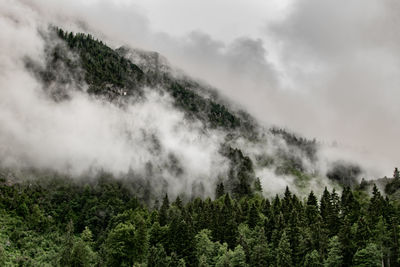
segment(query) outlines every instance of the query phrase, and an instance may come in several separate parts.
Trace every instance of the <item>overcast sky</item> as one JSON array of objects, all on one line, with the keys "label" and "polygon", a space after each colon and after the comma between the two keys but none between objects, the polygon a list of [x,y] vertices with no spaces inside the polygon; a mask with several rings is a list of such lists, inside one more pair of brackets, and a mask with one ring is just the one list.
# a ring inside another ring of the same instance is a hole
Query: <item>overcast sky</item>
[{"label": "overcast sky", "polygon": [[273,123],[292,129],[309,137],[315,137],[326,142],[335,141],[360,152],[373,163],[388,169],[386,175],[391,173],[393,167],[399,164],[398,148],[400,132],[400,64],[399,33],[400,27],[400,4],[394,0],[225,0],[204,0],[200,1],[180,0],[152,0],[140,1],[116,0],[112,1],[98,0],[85,1],[77,0],[66,1],[20,0],[44,21],[58,25],[70,30],[86,30],[105,40],[112,46],[127,45],[160,52],[166,56],[170,62],[193,76],[207,81],[265,123]]}]

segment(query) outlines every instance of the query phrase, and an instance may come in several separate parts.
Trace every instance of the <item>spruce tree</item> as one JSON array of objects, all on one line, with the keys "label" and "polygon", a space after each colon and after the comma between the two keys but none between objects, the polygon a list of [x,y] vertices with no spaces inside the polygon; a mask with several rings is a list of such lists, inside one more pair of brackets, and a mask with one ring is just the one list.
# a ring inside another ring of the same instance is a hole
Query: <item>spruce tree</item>
[{"label": "spruce tree", "polygon": [[169,201],[168,194],[165,194],[162,205],[160,209],[159,220],[160,225],[163,226],[167,224],[168,222],[168,217]]},{"label": "spruce tree", "polygon": [[284,231],[279,242],[278,248],[277,248],[276,252],[276,256],[277,266],[292,266],[292,250],[290,246],[289,239],[286,233],[286,231]]},{"label": "spruce tree", "polygon": [[221,182],[222,183],[218,183],[216,189],[215,198],[217,199],[221,197],[225,194],[225,191],[223,183]]},{"label": "spruce tree", "polygon": [[319,251],[314,250],[306,254],[304,262],[304,267],[322,267],[321,258],[318,252]]},{"label": "spruce tree", "polygon": [[63,244],[63,246],[60,252],[60,258],[59,262],[61,266],[69,266],[71,265],[73,246],[74,248],[74,226],[72,220],[70,220],[68,224],[67,223],[65,238]]},{"label": "spruce tree", "polygon": [[253,202],[251,205],[248,217],[248,224],[250,228],[254,228],[257,224],[259,220],[259,213]]},{"label": "spruce tree", "polygon": [[150,248],[147,261],[147,266],[150,267],[159,267],[170,266],[170,259],[167,255],[165,251],[163,246],[161,244],[157,244],[157,246],[154,246]]},{"label": "spruce tree", "polygon": [[235,267],[244,267],[248,266],[246,262],[246,256],[244,251],[241,245],[239,245],[235,247],[234,251],[230,253],[230,266]]},{"label": "spruce tree", "polygon": [[337,236],[333,236],[329,241],[329,243],[328,254],[326,259],[324,262],[324,267],[341,267],[343,262],[342,252],[340,248],[341,245]]},{"label": "spruce tree", "polygon": [[254,182],[254,191],[258,193],[262,193],[262,187],[261,182],[259,177],[257,177]]},{"label": "spruce tree", "polygon": [[379,248],[373,243],[369,243],[365,248],[361,249],[358,250],[355,254],[353,259],[353,263],[355,267],[378,267],[382,266],[381,257],[381,252]]}]

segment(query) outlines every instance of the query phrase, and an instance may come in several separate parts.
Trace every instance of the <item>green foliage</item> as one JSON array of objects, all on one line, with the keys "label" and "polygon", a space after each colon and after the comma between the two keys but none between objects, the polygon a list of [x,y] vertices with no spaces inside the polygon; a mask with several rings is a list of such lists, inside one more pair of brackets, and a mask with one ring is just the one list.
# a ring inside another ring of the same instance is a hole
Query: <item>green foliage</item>
[{"label": "green foliage", "polygon": [[67,45],[70,50],[79,55],[79,65],[64,52],[60,46],[55,47],[46,71],[41,75],[43,79],[49,83],[53,80],[57,80],[57,73],[53,71],[58,62],[62,63],[72,72],[79,72],[79,68],[83,69],[85,82],[89,85],[89,93],[101,94],[113,98],[116,96],[123,96],[125,91],[128,95],[141,95],[143,86],[155,87],[160,86],[164,88],[173,98],[176,106],[184,111],[191,118],[196,118],[213,128],[221,127],[227,129],[235,129],[240,127],[243,119],[244,132],[250,132],[254,127],[253,123],[243,112],[240,114],[235,114],[229,110],[226,106],[210,98],[205,98],[193,90],[193,87],[199,87],[200,85],[193,81],[174,78],[171,74],[163,73],[161,79],[159,74],[149,71],[145,72],[126,58],[125,59],[123,49],[113,50],[102,42],[93,38],[90,34],[86,34],[78,33],[76,34],[65,32],[61,29],[55,29],[58,35]]},{"label": "green foliage", "polygon": [[221,127],[227,129],[233,129],[239,127],[241,123],[240,119],[235,115],[230,112],[224,105],[214,102],[213,100],[204,98],[192,91],[184,87],[185,86],[178,82],[174,82],[167,88],[175,100],[176,105],[180,108],[187,112],[191,116],[201,120],[209,124],[212,128]]},{"label": "green foliage", "polygon": [[342,254],[342,252],[340,248],[341,245],[337,236],[335,236],[330,239],[329,244],[328,254],[327,257],[324,262],[324,267],[338,267],[342,266],[343,259]]},{"label": "green foliage", "polygon": [[357,181],[358,177],[361,173],[361,168],[357,165],[343,161],[336,161],[330,169],[327,174],[327,177],[331,179],[332,180],[336,181],[345,186],[353,186],[357,184]]},{"label": "green foliage", "polygon": [[305,267],[322,267],[321,259],[319,254],[318,251],[314,250],[311,252],[306,254],[304,264]]},{"label": "green foliage", "polygon": [[[383,197],[375,185],[372,190],[372,196],[344,187],[341,197],[334,191],[325,190],[320,197],[312,192],[304,199],[293,194],[287,187],[283,195],[271,199],[263,198],[260,180],[256,178],[252,160],[239,149],[231,147],[228,139],[220,151],[230,162],[229,177],[223,178],[217,186],[215,200],[198,198],[190,200],[178,197],[171,204],[167,194],[163,197],[161,207],[157,204],[151,208],[147,206],[155,200],[153,193],[145,189],[147,196],[137,196],[133,194],[146,185],[115,179],[110,175],[102,173],[90,183],[79,182],[56,174],[47,174],[41,179],[23,182],[0,180],[0,266],[323,266],[375,266],[380,265],[397,266],[400,255],[399,235],[400,207],[399,202]],[[42,75],[48,83],[57,78],[56,68],[59,64],[72,71],[81,70],[91,93],[106,95],[120,94],[121,90],[127,90],[129,94],[140,94],[142,86],[160,87],[172,96],[175,106],[182,110],[188,118],[199,120],[209,127],[228,129],[232,135],[244,128],[253,129],[251,118],[239,112],[234,112],[212,95],[206,97],[200,92],[201,86],[190,80],[178,79],[166,74],[155,77],[154,73],[144,72],[137,66],[117,52],[89,35],[68,33],[58,30],[58,35],[64,43],[57,44]],[[271,133],[284,139],[288,145],[289,152],[280,151],[277,171],[295,176],[300,181],[306,181],[311,178],[305,174],[301,155],[314,161],[318,143],[297,136],[281,129],[271,129]],[[329,172],[331,179],[351,185],[360,172],[359,167],[338,162]],[[393,177],[387,184],[385,192],[391,194],[400,189],[399,172],[396,167]],[[274,159],[262,159],[269,164],[274,163]],[[80,56],[75,60],[71,59],[71,53]],[[299,148],[302,155],[296,153]]]},{"label": "green foliage", "polygon": [[316,156],[317,148],[317,144],[315,139],[311,140],[307,140],[307,139],[296,135],[296,134],[291,133],[284,129],[276,128],[271,128],[270,131],[274,135],[282,137],[286,142],[289,145],[294,146],[300,149],[309,159],[314,160],[315,160]]},{"label": "green foliage", "polygon": [[386,185],[385,188],[385,192],[388,194],[393,194],[400,189],[400,173],[398,169],[399,168],[395,168],[393,176],[393,180],[392,178]]},{"label": "green foliage", "polygon": [[223,183],[222,182],[217,184],[215,198],[217,199],[221,197],[225,194],[225,191]]},{"label": "green foliage", "polygon": [[357,250],[353,260],[354,266],[361,267],[377,267],[382,266],[382,257],[381,252],[378,248],[375,243],[369,243],[365,248]]},{"label": "green foliage", "polygon": [[[70,265],[73,266],[80,266],[84,267],[89,266],[93,266],[95,263],[96,259],[96,255],[92,250],[90,246],[86,242],[81,239],[77,239],[74,243],[71,253]],[[68,265],[63,265],[66,266]]]},{"label": "green foliage", "polygon": [[259,177],[257,177],[254,182],[254,191],[258,193],[262,193],[262,187],[261,182]]},{"label": "green foliage", "polygon": [[247,266],[245,253],[241,245],[239,245],[235,247],[234,251],[230,253],[230,265],[233,267],[245,267]]},{"label": "green foliage", "polygon": [[228,146],[223,148],[223,154],[230,160],[230,164],[229,179],[227,182],[227,187],[231,189],[231,191],[236,198],[239,198],[251,195],[253,191],[251,187],[256,179],[252,161],[249,157],[245,156],[241,150]]},{"label": "green foliage", "polygon": [[[65,32],[59,28],[57,32],[61,39],[65,40],[70,49],[71,49],[79,54],[82,66],[85,71],[85,80],[90,86],[90,92],[99,93],[108,89],[112,89],[107,85],[123,88],[130,90],[137,89],[144,77],[143,71],[138,67],[98,40],[94,40],[92,36],[89,33],[88,35],[79,33],[76,34]],[[55,55],[56,60],[59,55]]]},{"label": "green foliage", "polygon": [[[67,180],[50,180],[30,181],[26,183],[0,184],[0,260],[4,266],[193,266],[353,266],[396,265],[399,257],[399,203],[384,199],[377,188],[373,188],[368,201],[355,197],[359,194],[348,188],[344,189],[341,197],[334,191],[325,190],[319,200],[312,191],[303,202],[287,188],[282,196],[277,196],[271,200],[256,194],[238,199],[227,194],[215,200],[198,198],[189,201],[178,198],[171,204],[165,195],[160,209],[151,209],[138,203],[135,197],[126,192],[118,180],[100,180],[92,184],[80,184]],[[24,203],[27,208],[23,214],[18,207]]]},{"label": "green foliage", "polygon": [[292,266],[292,255],[291,257],[292,251],[290,247],[289,239],[287,235],[286,231],[284,231],[279,242],[278,247],[276,253],[277,254],[276,259],[277,266]]},{"label": "green foliage", "polygon": [[104,245],[105,263],[106,261],[107,266],[132,266],[135,262],[134,255],[139,244],[135,244],[135,228],[132,223],[120,223],[113,229],[112,229],[108,235]]}]

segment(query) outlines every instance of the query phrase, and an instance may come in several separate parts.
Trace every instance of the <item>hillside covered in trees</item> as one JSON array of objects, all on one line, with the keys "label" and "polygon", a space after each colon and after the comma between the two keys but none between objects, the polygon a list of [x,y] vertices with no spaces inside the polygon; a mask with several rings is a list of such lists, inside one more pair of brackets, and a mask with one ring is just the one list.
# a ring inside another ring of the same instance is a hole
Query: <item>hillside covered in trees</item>
[{"label": "hillside covered in trees", "polygon": [[[113,145],[103,150],[95,150],[105,144],[95,142],[88,148],[106,159],[107,167],[94,165],[101,160],[96,156],[78,176],[69,162],[53,166],[69,153],[77,151],[85,142],[75,144],[78,149],[51,155],[56,141],[43,151],[51,156],[37,164],[10,167],[0,160],[0,266],[280,266],[400,266],[400,189],[399,172],[396,167],[393,177],[365,181],[363,169],[355,163],[324,158],[319,143],[278,127],[264,128],[250,115],[219,95],[215,89],[182,73],[177,74],[162,56],[155,52],[142,51],[124,47],[113,49],[88,34],[67,32],[58,28],[51,28],[48,33],[41,33],[45,42],[45,57],[42,63],[24,57],[25,68],[39,81],[45,95],[40,95],[52,108],[64,104],[71,113],[82,103],[95,107],[89,117],[107,123],[107,112],[115,112],[110,124],[119,135],[104,139]],[[165,123],[179,121],[173,125],[165,125],[160,112],[140,123],[134,119],[143,111],[155,112],[144,104],[163,107],[154,110],[172,114]],[[79,114],[60,133],[77,131],[77,139],[85,137],[85,133],[94,124],[74,123]],[[21,157],[8,162],[36,162],[25,150]],[[151,93],[156,93],[158,102],[149,101]],[[83,149],[83,162],[92,155]],[[118,147],[117,153],[109,152],[114,145]],[[118,160],[128,163],[120,167]],[[92,141],[90,136],[83,141]]]},{"label": "hillside covered in trees", "polygon": [[[106,100],[123,109],[146,100],[145,88],[163,95],[167,95],[172,98],[174,108],[183,114],[186,122],[192,124],[200,123],[202,130],[198,135],[222,135],[218,145],[218,155],[228,162],[228,172],[219,176],[217,183],[222,182],[229,193],[246,192],[253,187],[259,173],[267,169],[277,176],[292,176],[298,188],[307,191],[307,187],[312,181],[320,183],[325,176],[331,180],[333,184],[352,185],[358,182],[361,170],[356,164],[343,162],[332,163],[328,174],[318,171],[318,153],[319,145],[317,141],[298,136],[284,129],[273,127],[265,130],[253,117],[242,110],[236,108],[213,88],[182,73],[176,74],[161,55],[154,52],[138,51],[123,47],[115,50],[88,34],[66,32],[57,28],[52,28],[49,39],[58,41],[49,42],[45,67],[39,67],[32,62],[28,62],[27,67],[31,69],[42,82],[45,90],[55,101],[68,101],[75,90],[83,91],[96,98]],[[174,152],[170,152],[166,163],[157,168],[167,169],[176,176],[183,176],[185,163]],[[146,139],[150,139],[151,153],[157,153],[164,148],[160,137],[147,129],[143,129]],[[148,183],[152,184],[148,177],[143,177],[142,186],[146,187]],[[150,168],[154,169],[157,163],[149,162]],[[330,182],[324,181],[322,187]],[[250,146],[255,148],[247,151]]]},{"label": "hillside covered in trees", "polygon": [[129,185],[104,175],[92,183],[83,183],[55,175],[38,180],[7,185],[3,176],[0,188],[0,211],[1,215],[0,242],[0,262],[2,266],[383,266],[399,266],[400,208],[399,203],[383,196],[375,185],[369,190],[344,188],[342,192],[325,190],[320,198],[312,192],[303,199],[290,192],[288,187],[283,195],[272,198],[262,198],[261,188],[242,197],[233,197],[218,185],[215,200],[196,198],[186,201],[179,198],[171,199],[166,195],[150,207],[130,193]]}]

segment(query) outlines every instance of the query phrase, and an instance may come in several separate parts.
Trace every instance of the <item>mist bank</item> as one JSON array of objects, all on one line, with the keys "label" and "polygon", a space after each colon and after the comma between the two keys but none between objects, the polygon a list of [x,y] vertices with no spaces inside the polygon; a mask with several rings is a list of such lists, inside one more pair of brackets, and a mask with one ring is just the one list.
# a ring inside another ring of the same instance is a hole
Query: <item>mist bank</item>
[{"label": "mist bank", "polygon": [[[315,137],[329,144],[335,142],[355,149],[354,159],[369,166],[372,161],[379,176],[390,175],[390,170],[398,164],[395,144],[400,130],[396,100],[399,69],[397,62],[396,29],[395,15],[398,10],[398,5],[385,1],[370,0],[366,2],[354,0],[343,9],[345,5],[336,1],[321,2],[317,1],[280,1],[276,4],[244,3],[239,1],[229,6],[230,12],[225,12],[223,3],[217,4],[205,1],[198,5],[199,10],[207,10],[213,5],[212,14],[220,14],[219,24],[203,21],[191,29],[189,25],[193,25],[200,19],[195,15],[184,18],[187,22],[178,21],[185,16],[177,12],[178,8],[194,12],[189,3],[177,2],[166,4],[155,1],[144,4],[137,1],[93,1],[84,4],[74,1],[62,4],[39,0],[24,0],[23,4],[29,13],[34,13],[38,19],[52,23],[73,31],[92,33],[115,48],[124,45],[159,52],[167,57],[171,62],[193,76],[200,78],[215,86],[226,96],[235,101],[264,123],[283,126],[310,137]],[[238,15],[236,20],[229,17],[232,11],[238,14],[259,14],[253,21],[247,23]],[[183,24],[187,25],[173,30],[166,27],[175,21],[176,25]],[[164,16],[154,16],[162,5]],[[172,21],[161,23],[162,19],[174,17]],[[241,27],[231,27],[234,20]],[[265,16],[260,16],[260,10],[264,10]],[[216,35],[219,30],[225,34]]]},{"label": "mist bank", "polygon": [[[300,195],[312,189],[317,192],[343,184],[354,185],[363,177],[367,179],[376,178],[379,173],[373,164],[358,166],[358,155],[340,148],[326,145],[294,135],[286,130],[271,130],[229,101],[208,84],[195,80],[169,64],[167,60],[157,53],[128,48],[113,50],[89,36],[69,34],[58,36],[47,19],[29,5],[21,3],[13,6],[5,6],[0,22],[6,30],[1,47],[2,70],[0,74],[1,93],[0,121],[3,126],[0,130],[0,164],[3,168],[28,170],[33,169],[54,171],[68,176],[85,179],[107,173],[118,179],[132,179],[144,188],[151,188],[156,194],[213,196],[218,184],[223,183],[227,190],[233,190],[244,181],[251,189],[259,178],[264,194],[269,195],[283,192],[286,186]],[[115,57],[126,73],[115,81],[113,74],[120,75],[114,68],[104,72],[100,79],[95,74],[105,60],[91,56],[83,59],[81,49],[82,45],[96,46],[112,66]],[[255,46],[243,39],[249,46],[249,51],[254,51]],[[263,49],[254,59],[262,58]]]}]

